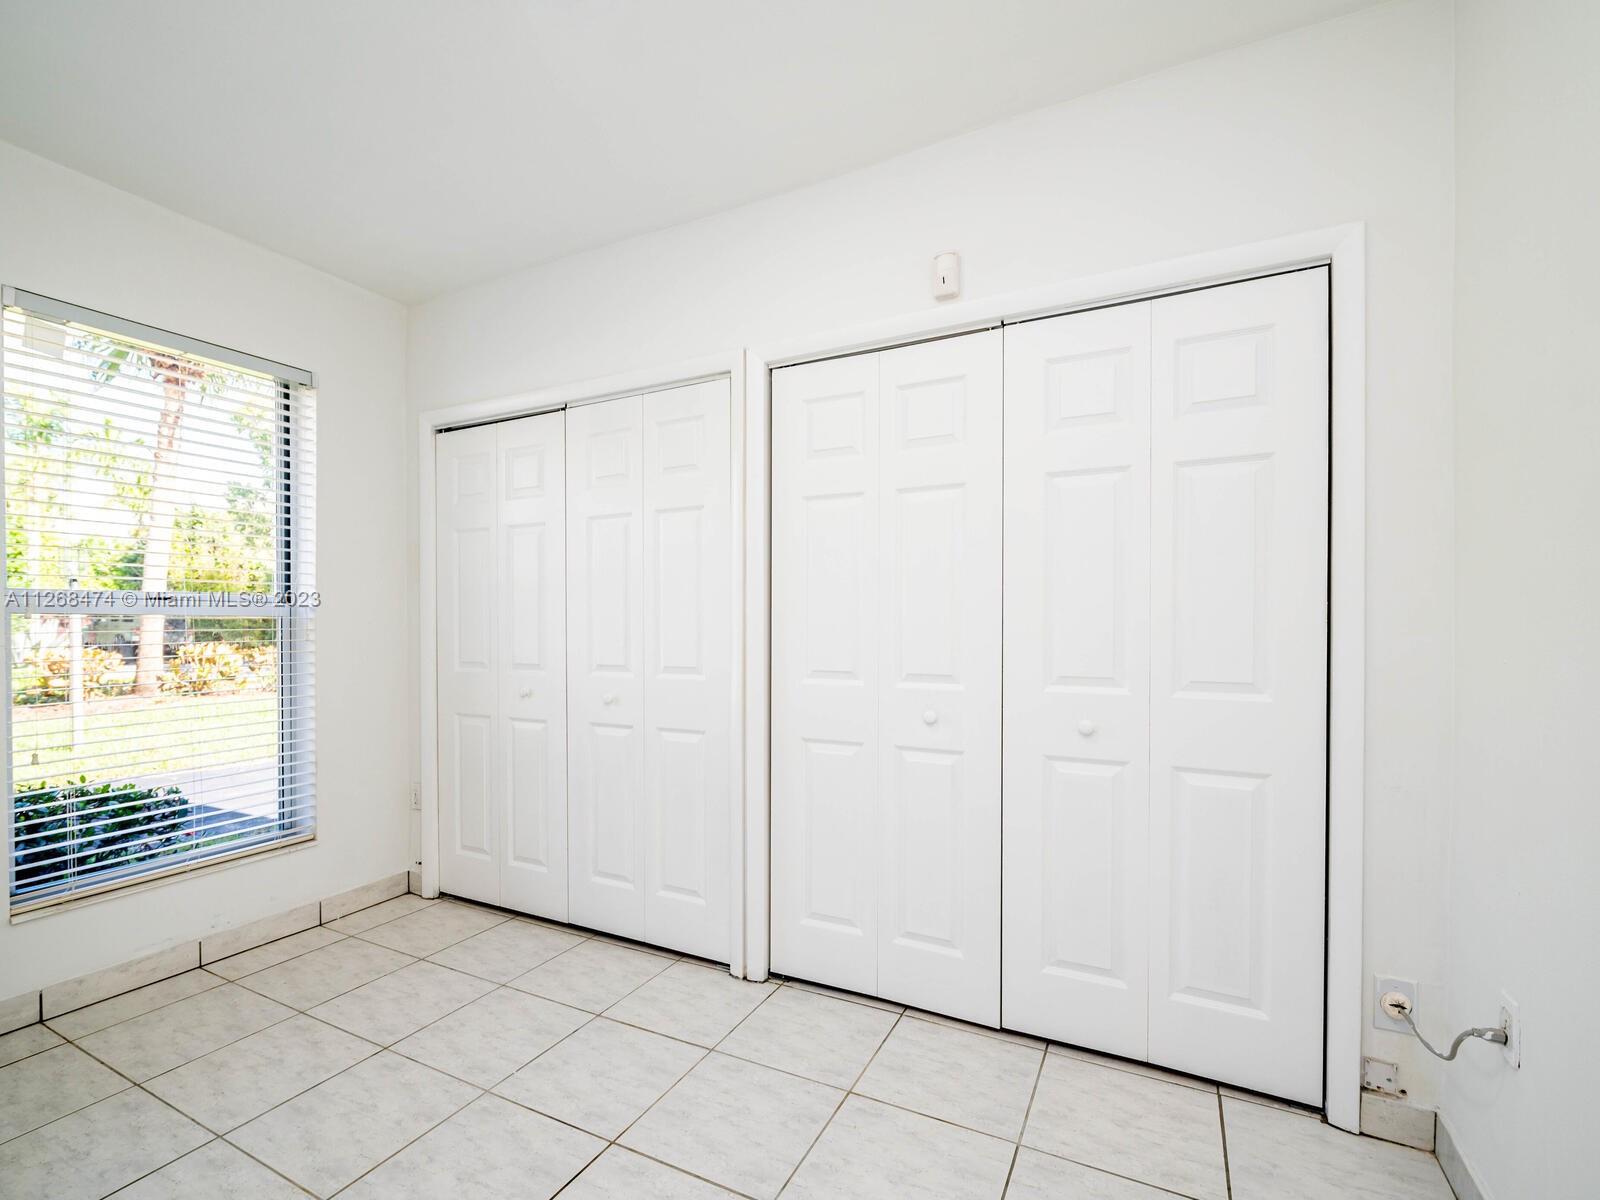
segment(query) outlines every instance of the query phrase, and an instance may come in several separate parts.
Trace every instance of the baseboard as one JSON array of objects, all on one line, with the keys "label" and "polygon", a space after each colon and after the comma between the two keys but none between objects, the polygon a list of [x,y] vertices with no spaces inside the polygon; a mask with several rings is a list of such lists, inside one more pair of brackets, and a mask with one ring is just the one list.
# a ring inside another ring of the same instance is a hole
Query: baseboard
[{"label": "baseboard", "polygon": [[1436,1157],[1447,1180],[1458,1200],[1490,1200],[1487,1192],[1473,1174],[1450,1130],[1448,1123],[1441,1118],[1437,1123]]},{"label": "baseboard", "polygon": [[409,885],[408,872],[402,871],[396,874],[323,900],[321,904],[321,923],[326,923],[393,897],[407,893]]},{"label": "baseboard", "polygon": [[1431,1152],[1435,1149],[1436,1131],[1436,1112],[1412,1105],[1398,1098],[1370,1091],[1362,1091],[1360,1103],[1360,1131],[1362,1135],[1392,1142]]},{"label": "baseboard", "polygon": [[413,869],[408,871],[408,890],[410,894],[422,896],[421,877],[420,871]]},{"label": "baseboard", "polygon": [[409,884],[408,873],[403,871],[372,883],[198,939],[179,943],[162,950],[72,979],[0,1001],[0,1035],[142,987],[310,928],[407,892]]}]

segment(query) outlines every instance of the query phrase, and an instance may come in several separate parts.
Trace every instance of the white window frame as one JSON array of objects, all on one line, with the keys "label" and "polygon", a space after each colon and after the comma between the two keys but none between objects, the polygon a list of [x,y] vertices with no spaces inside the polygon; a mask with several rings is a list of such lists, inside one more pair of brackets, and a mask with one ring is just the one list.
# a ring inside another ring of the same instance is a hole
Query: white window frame
[{"label": "white window frame", "polygon": [[[169,864],[117,875],[102,882],[20,899],[14,895],[14,834],[10,617],[56,611],[106,589],[62,589],[64,604],[5,603],[6,635],[3,678],[5,814],[0,834],[7,908],[12,923],[116,893],[171,881],[175,878],[316,842],[319,815],[315,803],[313,661],[308,654],[283,655],[283,647],[291,642],[310,651],[315,608],[281,603],[250,608],[247,614],[223,601],[192,595],[180,612],[184,617],[271,617],[279,621],[279,727],[295,730],[293,746],[280,745],[277,785],[280,807],[284,801],[284,758],[293,755],[304,764],[309,811],[293,818],[293,830],[280,837],[233,851],[221,850],[176,858]],[[13,308],[63,324],[69,324],[273,378],[279,387],[281,465],[285,487],[274,518],[275,576],[280,596],[313,583],[300,575],[301,564],[314,562],[314,487],[314,432],[295,424],[305,420],[305,407],[291,401],[292,392],[316,390],[316,376],[310,371],[7,285],[0,289],[0,309]],[[126,616],[174,612],[168,605],[119,603],[116,613]],[[10,519],[5,507],[4,455],[0,455],[0,518]],[[304,631],[291,637],[282,632],[291,620]],[[302,537],[310,541],[312,554],[302,553]]]}]

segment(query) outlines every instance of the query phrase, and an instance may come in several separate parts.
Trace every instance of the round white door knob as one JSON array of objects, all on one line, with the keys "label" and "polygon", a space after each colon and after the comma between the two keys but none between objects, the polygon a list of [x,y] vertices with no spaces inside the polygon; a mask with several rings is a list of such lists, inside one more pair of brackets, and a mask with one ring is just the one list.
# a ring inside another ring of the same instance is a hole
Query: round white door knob
[{"label": "round white door knob", "polygon": [[935,710],[930,709],[923,712],[922,719],[925,724],[930,726],[935,724],[938,720],[938,716]]},{"label": "round white door knob", "polygon": [[533,690],[530,688],[521,689],[519,694],[521,699],[531,699],[533,695]]},{"label": "round white door knob", "polygon": [[603,698],[603,703],[608,706],[614,705],[617,703],[618,697],[616,693],[606,693]]},{"label": "round white door knob", "polygon": [[1087,720],[1083,720],[1078,723],[1077,728],[1080,735],[1087,737],[1095,734],[1097,730],[1097,726],[1093,721]]}]

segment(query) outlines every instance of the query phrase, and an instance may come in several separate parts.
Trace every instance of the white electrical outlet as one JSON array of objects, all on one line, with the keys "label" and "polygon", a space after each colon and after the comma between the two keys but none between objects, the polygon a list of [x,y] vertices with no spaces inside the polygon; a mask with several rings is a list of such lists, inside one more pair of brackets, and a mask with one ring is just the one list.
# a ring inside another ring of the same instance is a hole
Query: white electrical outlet
[{"label": "white electrical outlet", "polygon": [[1410,1002],[1412,1013],[1417,1010],[1417,986],[1414,981],[1385,977],[1375,977],[1373,997],[1373,1028],[1410,1033],[1409,1026],[1402,1020],[1397,1017],[1392,1017],[1384,1010],[1381,1000],[1386,993],[1395,992],[1403,994]]},{"label": "white electrical outlet", "polygon": [[1500,1047],[1503,1058],[1515,1069],[1520,1068],[1522,1045],[1522,1029],[1520,1017],[1520,1005],[1506,993],[1502,991],[1500,1005],[1500,1018],[1499,1023],[1508,1033],[1508,1041]]}]

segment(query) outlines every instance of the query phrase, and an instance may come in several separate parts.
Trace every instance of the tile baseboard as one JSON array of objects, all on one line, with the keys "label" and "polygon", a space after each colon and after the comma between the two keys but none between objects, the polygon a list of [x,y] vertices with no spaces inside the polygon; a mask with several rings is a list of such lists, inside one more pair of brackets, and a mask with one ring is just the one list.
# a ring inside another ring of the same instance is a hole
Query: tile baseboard
[{"label": "tile baseboard", "polygon": [[320,902],[314,902],[203,938],[200,943],[200,958],[202,966],[316,926],[320,924]]},{"label": "tile baseboard", "polygon": [[1436,1156],[1444,1175],[1458,1200],[1489,1200],[1487,1194],[1473,1174],[1455,1141],[1447,1123],[1442,1118],[1437,1122]]},{"label": "tile baseboard", "polygon": [[1436,1131],[1436,1112],[1412,1105],[1398,1098],[1363,1090],[1360,1103],[1360,1134],[1367,1136],[1431,1152],[1435,1149]]},{"label": "tile baseboard", "polygon": [[42,1019],[41,1010],[41,993],[37,990],[0,1001],[0,1036],[38,1022]]},{"label": "tile baseboard", "polygon": [[0,1034],[79,1009],[319,925],[409,891],[408,873],[403,871],[345,892],[175,946],[0,1002]]},{"label": "tile baseboard", "polygon": [[409,872],[402,871],[393,875],[325,899],[321,903],[321,923],[325,924],[348,914],[409,892]]}]

